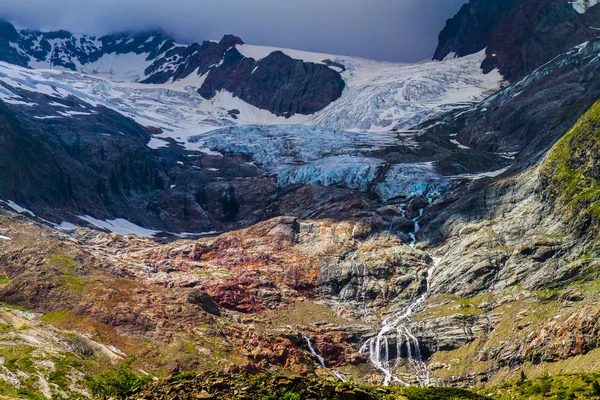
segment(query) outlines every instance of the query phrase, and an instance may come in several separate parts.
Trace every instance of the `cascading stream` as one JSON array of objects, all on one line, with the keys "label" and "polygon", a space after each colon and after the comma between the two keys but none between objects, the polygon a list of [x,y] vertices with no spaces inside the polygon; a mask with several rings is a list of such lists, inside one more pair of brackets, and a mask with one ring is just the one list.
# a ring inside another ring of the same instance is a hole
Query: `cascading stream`
[{"label": "cascading stream", "polygon": [[307,344],[308,348],[311,353],[318,361],[321,366],[327,370],[338,379],[343,382],[346,382],[346,379],[340,372],[333,369],[328,368],[323,357],[317,353],[312,344],[309,338],[303,333],[301,333],[302,336]]},{"label": "cascading stream", "polygon": [[[410,369],[421,386],[429,385],[430,375],[422,356],[419,341],[410,331],[407,325],[411,317],[418,308],[423,305],[429,295],[431,279],[440,259],[433,257],[433,265],[427,272],[425,291],[402,311],[384,320],[382,327],[377,335],[366,342],[359,351],[369,354],[370,362],[380,371],[384,374],[384,387],[394,382],[407,386],[411,385],[397,376],[393,373],[399,366],[402,359],[407,360]],[[409,246],[414,247],[416,243],[416,234],[420,228],[418,221],[423,214],[424,209],[421,209],[418,217],[414,218],[415,229],[410,235],[413,240]]]}]

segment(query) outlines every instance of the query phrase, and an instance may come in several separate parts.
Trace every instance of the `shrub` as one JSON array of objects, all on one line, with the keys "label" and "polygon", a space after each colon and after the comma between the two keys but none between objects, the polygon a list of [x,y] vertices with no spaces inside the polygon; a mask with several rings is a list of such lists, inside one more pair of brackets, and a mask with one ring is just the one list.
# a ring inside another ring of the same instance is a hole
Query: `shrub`
[{"label": "shrub", "polygon": [[186,371],[175,375],[170,379],[172,382],[176,382],[190,380],[191,380],[197,377],[197,373],[192,371]]},{"label": "shrub", "polygon": [[132,371],[131,366],[134,360],[129,359],[117,368],[108,370],[95,376],[87,378],[86,383],[94,397],[103,399],[112,398],[125,398],[136,389],[150,382],[153,378],[149,375],[141,376]]},{"label": "shrub", "polygon": [[527,380],[527,376],[523,370],[521,370],[519,380],[517,384],[520,386],[522,386]]},{"label": "shrub", "polygon": [[592,395],[596,396],[600,396],[600,382],[599,384],[597,380],[593,380],[595,381],[592,381]]}]

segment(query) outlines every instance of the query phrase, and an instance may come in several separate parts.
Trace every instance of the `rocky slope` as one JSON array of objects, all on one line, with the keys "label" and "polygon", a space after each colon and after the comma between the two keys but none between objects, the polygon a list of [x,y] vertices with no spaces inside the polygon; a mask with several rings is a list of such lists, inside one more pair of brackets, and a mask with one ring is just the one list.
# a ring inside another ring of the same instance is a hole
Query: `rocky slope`
[{"label": "rocky slope", "polygon": [[505,0],[501,1],[473,0],[461,8],[457,15],[448,21],[444,30],[440,33],[439,44],[433,59],[441,60],[450,54],[462,56],[486,49],[486,57],[481,67],[487,72],[497,67],[506,79],[514,82],[574,46],[597,37],[597,26],[600,19],[600,8],[588,5],[584,2],[573,2],[562,0]]},{"label": "rocky slope", "polygon": [[[556,371],[565,368],[571,371],[597,370],[597,315],[599,271],[595,205],[597,200],[592,158],[596,157],[597,127],[597,105],[594,105],[552,149],[540,164],[487,186],[473,186],[444,208],[434,209],[423,217],[429,220],[422,234],[441,259],[433,277],[430,304],[418,318],[422,323],[419,334],[431,339],[447,337],[437,343],[439,352],[432,357],[433,364],[440,363],[433,374],[453,381],[456,373],[479,372],[471,377],[475,382],[502,379],[516,369]],[[454,309],[462,318],[456,319],[448,309]]]}]

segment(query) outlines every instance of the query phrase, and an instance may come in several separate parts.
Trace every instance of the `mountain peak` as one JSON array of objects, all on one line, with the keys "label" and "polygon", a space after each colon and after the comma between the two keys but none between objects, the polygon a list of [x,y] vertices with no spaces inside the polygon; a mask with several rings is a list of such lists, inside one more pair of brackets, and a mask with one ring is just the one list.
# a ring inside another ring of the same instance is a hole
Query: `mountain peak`
[{"label": "mountain peak", "polygon": [[6,40],[13,41],[18,39],[19,35],[13,24],[6,20],[2,19],[0,19],[0,38]]},{"label": "mountain peak", "polygon": [[449,19],[439,36],[439,43],[434,55],[433,60],[443,60],[448,54],[453,53],[460,57],[486,49],[487,56],[482,66],[486,72],[498,67],[503,76],[510,81],[515,81],[574,46],[599,36],[595,27],[600,16],[600,7],[592,7],[597,1],[582,0],[573,2],[562,0],[469,0],[453,18]]},{"label": "mountain peak", "polygon": [[244,41],[239,37],[231,34],[226,34],[221,40],[219,43],[222,47],[224,46],[228,49],[233,47],[237,45],[243,45]]}]

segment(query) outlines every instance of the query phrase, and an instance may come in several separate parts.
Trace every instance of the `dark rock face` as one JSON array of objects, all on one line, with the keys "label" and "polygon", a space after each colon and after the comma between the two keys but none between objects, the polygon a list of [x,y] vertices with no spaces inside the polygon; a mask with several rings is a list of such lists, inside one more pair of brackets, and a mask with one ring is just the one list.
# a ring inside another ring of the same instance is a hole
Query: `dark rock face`
[{"label": "dark rock face", "polygon": [[[25,30],[20,32],[14,31],[17,35],[10,39],[21,51],[20,55],[25,61],[19,65],[26,66],[32,61],[49,63],[49,67],[61,67],[77,71],[77,64],[83,65],[95,62],[105,55],[113,53],[120,54],[148,54],[147,60],[153,59],[175,45],[174,41],[164,33],[157,31],[134,33],[120,33],[102,36],[101,37],[81,35],[74,35],[67,31],[47,32]],[[56,41],[53,46],[50,41]]]},{"label": "dark rock face", "polygon": [[600,47],[600,40],[596,39],[581,48],[576,48],[556,58],[515,84],[501,91],[467,112],[457,117],[450,115],[440,121],[440,125],[431,128],[430,133],[422,137],[435,137],[456,131],[458,141],[472,148],[484,149],[490,152],[520,152],[515,161],[518,167],[525,168],[533,164],[561,137],[566,133],[600,96],[600,62],[595,58]]},{"label": "dark rock face", "polygon": [[[26,106],[0,103],[0,200],[13,201],[48,221],[59,223],[66,220],[79,225],[84,223],[74,216],[89,216],[101,220],[125,219],[141,226],[164,232],[198,232],[223,231],[248,226],[278,215],[350,217],[372,209],[376,202],[360,191],[334,187],[293,186],[283,190],[278,189],[277,179],[250,163],[247,156],[236,154],[217,156],[183,148],[173,142],[168,146],[156,150],[147,146],[154,128],[144,128],[113,110],[93,106],[73,97],[65,99],[19,89],[6,84],[7,89],[34,105]],[[36,119],[37,115],[56,115],[54,108],[84,110],[83,114],[62,118]]]},{"label": "dark rock face", "polygon": [[592,7],[584,14],[576,13],[569,2],[561,0],[504,0],[500,1],[482,0],[471,0],[468,5],[463,6],[457,15],[448,21],[446,26],[439,36],[439,44],[433,59],[440,60],[452,52],[462,56],[480,51],[487,47],[487,56],[481,67],[487,72],[497,67],[505,78],[511,81],[515,81],[574,46],[598,36],[598,32],[594,29],[600,16],[600,7]]},{"label": "dark rock face", "polygon": [[[11,199],[19,204],[30,205],[41,215],[56,215],[67,209],[75,210],[80,215],[89,214],[108,216],[112,213],[132,212],[133,219],[138,219],[140,208],[144,210],[142,197],[145,193],[163,189],[165,176],[157,167],[150,152],[146,150],[145,144],[150,138],[139,125],[108,109],[97,109],[97,113],[93,118],[61,121],[39,125],[18,112],[14,114],[3,106],[0,110],[0,137],[3,145],[0,151],[2,160],[0,198]],[[119,132],[124,134],[102,135],[97,130]]]},{"label": "dark rock face", "polygon": [[0,60],[13,64],[21,66],[27,66],[27,58],[18,52],[11,44],[15,42],[19,39],[19,35],[13,25],[5,21],[0,20]]},{"label": "dark rock face", "polygon": [[502,18],[519,0],[509,0],[487,1],[472,1],[462,6],[458,13],[452,18],[447,21],[446,25],[439,35],[439,42],[433,58],[440,61],[452,52],[461,57],[478,52],[485,48],[489,42],[494,31],[498,26]]},{"label": "dark rock face", "polygon": [[340,74],[325,65],[304,62],[300,60],[295,60],[279,51],[274,52],[260,61],[244,57],[236,50],[232,49],[226,53],[221,65],[211,70],[199,92],[203,97],[210,99],[220,90],[224,89],[230,92],[235,96],[259,108],[268,110],[279,116],[290,116],[298,113],[303,114],[311,114],[321,110],[341,96],[345,83]]},{"label": "dark rock face", "polygon": [[212,67],[220,61],[228,50],[243,43],[241,39],[232,35],[227,35],[218,43],[206,41],[201,44],[203,45],[193,44],[187,47],[175,47],[170,50],[162,57],[158,59],[147,68],[145,72],[148,77],[142,83],[165,83],[171,80],[179,80],[187,77],[194,72],[199,76],[206,74]]},{"label": "dark rock face", "polygon": [[205,292],[200,290],[194,290],[188,297],[188,301],[190,304],[194,304],[199,306],[205,311],[213,315],[221,316],[221,313],[219,307],[215,301]]},{"label": "dark rock face", "polygon": [[242,90],[242,99],[260,108],[268,109],[277,115],[310,114],[320,110],[340,97],[345,86],[344,82],[340,75],[327,66],[295,60],[280,52],[274,52],[257,64],[257,69],[249,78],[246,85]]},{"label": "dark rock face", "polygon": [[213,98],[220,90],[224,89],[231,92],[239,98],[241,94],[241,90],[254,69],[256,64],[255,60],[251,58],[247,58],[241,55],[237,49],[232,49],[224,55],[222,64],[212,69],[208,75],[204,83],[198,92],[201,96],[207,99]]}]

